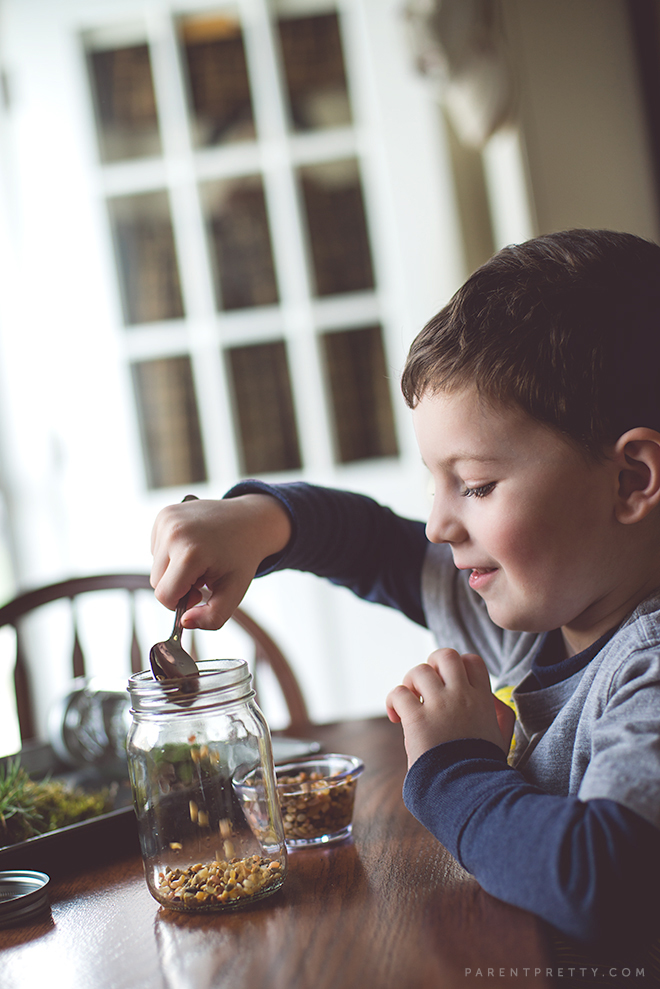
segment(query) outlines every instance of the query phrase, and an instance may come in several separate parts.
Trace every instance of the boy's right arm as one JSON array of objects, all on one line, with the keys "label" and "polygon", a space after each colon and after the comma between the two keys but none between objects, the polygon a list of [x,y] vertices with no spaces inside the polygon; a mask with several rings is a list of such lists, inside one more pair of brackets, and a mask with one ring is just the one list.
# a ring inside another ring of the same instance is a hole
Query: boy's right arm
[{"label": "boy's right arm", "polygon": [[[427,543],[422,522],[403,518],[367,496],[296,482],[273,485],[249,479],[233,487],[221,501],[191,501],[169,507],[159,514],[154,527],[152,582],[159,600],[173,611],[180,597],[194,587],[184,619],[185,627],[218,628],[233,614],[254,576],[285,568],[309,572],[348,588],[361,597],[397,609],[422,626],[426,623],[421,597],[421,574]],[[205,583],[209,587],[208,604],[198,607]]]},{"label": "boy's right arm", "polygon": [[[217,629],[223,625],[238,607],[263,560],[284,550],[292,536],[290,516],[277,499],[262,493],[252,493],[225,500],[196,500],[170,506],[160,512],[153,527],[152,538],[153,562],[151,580],[157,599],[173,611],[180,598],[193,588],[182,624],[190,628]],[[207,587],[206,603],[202,603],[202,587]]]}]

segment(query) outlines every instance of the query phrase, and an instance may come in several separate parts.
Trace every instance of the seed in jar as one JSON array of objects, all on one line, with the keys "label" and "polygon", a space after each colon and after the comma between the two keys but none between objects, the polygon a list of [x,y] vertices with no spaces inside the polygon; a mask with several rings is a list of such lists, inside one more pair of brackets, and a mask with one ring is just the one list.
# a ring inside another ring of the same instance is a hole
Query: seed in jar
[{"label": "seed in jar", "polygon": [[227,858],[231,858],[235,855],[235,850],[234,845],[232,841],[227,838],[223,843],[223,847]]},{"label": "seed in jar", "polygon": [[169,845],[170,848],[175,851],[180,851],[183,847],[181,843],[177,842],[170,842]]},{"label": "seed in jar", "polygon": [[203,810],[199,810],[198,815],[197,822],[200,827],[208,827],[209,823],[209,817],[207,812]]},{"label": "seed in jar", "polygon": [[159,873],[159,892],[169,905],[198,908],[202,905],[211,906],[253,896],[277,881],[282,873],[282,864],[278,861],[254,855],[241,860],[235,859],[231,862],[217,860],[204,864],[198,863],[185,870],[168,868],[165,873]]},{"label": "seed in jar", "polygon": [[198,807],[194,800],[189,800],[189,810],[190,818],[193,823],[197,822],[198,818]]},{"label": "seed in jar", "polygon": [[229,838],[232,833],[232,826],[230,821],[226,818],[219,821],[219,829],[220,835],[224,838]]}]

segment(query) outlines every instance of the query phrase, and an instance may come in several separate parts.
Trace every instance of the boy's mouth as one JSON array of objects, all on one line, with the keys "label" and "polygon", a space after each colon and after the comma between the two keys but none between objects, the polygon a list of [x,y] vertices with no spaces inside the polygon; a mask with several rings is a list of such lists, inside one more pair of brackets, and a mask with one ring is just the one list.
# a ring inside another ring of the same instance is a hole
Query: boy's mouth
[{"label": "boy's mouth", "polygon": [[470,573],[469,580],[469,584],[473,589],[478,590],[484,588],[489,581],[490,577],[497,572],[497,568],[493,567],[494,568],[473,568]]}]

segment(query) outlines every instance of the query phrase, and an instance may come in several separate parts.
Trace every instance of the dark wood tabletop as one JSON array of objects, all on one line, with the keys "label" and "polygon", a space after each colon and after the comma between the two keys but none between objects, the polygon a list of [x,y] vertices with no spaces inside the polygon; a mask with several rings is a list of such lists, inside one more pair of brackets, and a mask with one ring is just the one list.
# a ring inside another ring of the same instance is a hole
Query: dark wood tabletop
[{"label": "dark wood tabletop", "polygon": [[542,989],[553,983],[545,974],[551,964],[541,924],[531,915],[490,897],[407,811],[401,798],[405,761],[400,728],[381,718],[314,727],[312,734],[328,750],[361,756],[366,767],[358,786],[352,839],[324,849],[305,849],[290,853],[288,878],[280,892],[244,911],[211,917],[176,913],[161,908],[147,890],[140,857],[133,852],[108,862],[68,873],[50,883],[51,912],[29,925],[0,931],[0,989],[40,989],[50,984],[97,989],[395,989],[468,989],[489,982]]}]

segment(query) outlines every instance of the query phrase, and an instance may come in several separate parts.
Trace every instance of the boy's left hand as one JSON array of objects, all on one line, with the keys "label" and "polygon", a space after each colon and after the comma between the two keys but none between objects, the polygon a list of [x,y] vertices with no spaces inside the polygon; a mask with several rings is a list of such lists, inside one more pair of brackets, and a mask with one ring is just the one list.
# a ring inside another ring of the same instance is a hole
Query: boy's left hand
[{"label": "boy's left hand", "polygon": [[441,743],[461,738],[482,738],[493,742],[508,754],[515,718],[514,712],[493,695],[485,662],[475,654],[460,655],[456,650],[444,648],[433,652],[427,662],[412,669],[404,676],[403,684],[394,688],[387,696],[387,712],[391,722],[402,722],[409,768],[425,751]]}]

